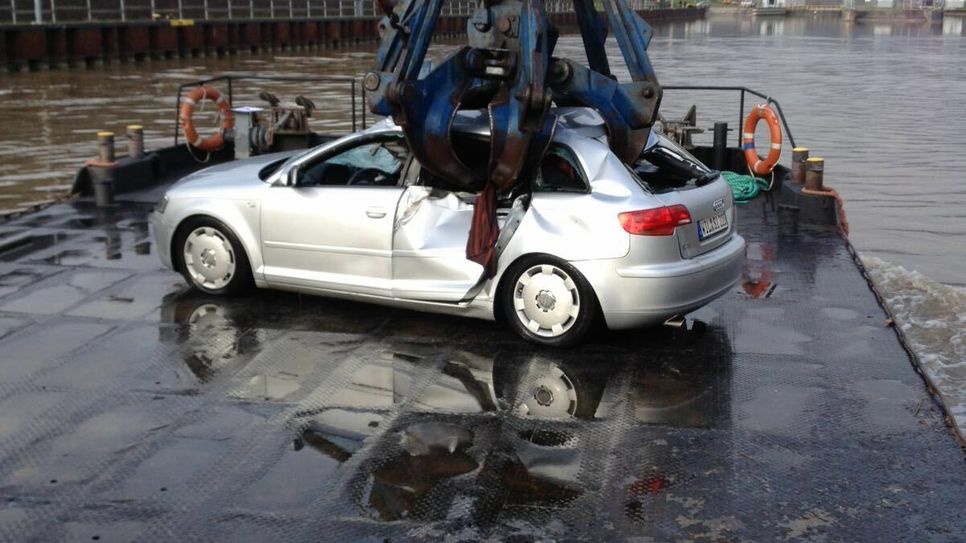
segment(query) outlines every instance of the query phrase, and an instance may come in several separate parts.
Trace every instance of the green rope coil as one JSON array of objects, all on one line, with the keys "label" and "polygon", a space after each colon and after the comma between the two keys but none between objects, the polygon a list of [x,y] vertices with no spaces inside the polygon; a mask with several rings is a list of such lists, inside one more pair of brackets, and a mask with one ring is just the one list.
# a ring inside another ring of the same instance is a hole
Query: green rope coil
[{"label": "green rope coil", "polygon": [[768,191],[771,187],[771,183],[764,179],[749,175],[744,175],[728,171],[722,171],[721,174],[732,189],[733,196],[736,203],[744,203],[749,201],[756,197],[761,190]]}]

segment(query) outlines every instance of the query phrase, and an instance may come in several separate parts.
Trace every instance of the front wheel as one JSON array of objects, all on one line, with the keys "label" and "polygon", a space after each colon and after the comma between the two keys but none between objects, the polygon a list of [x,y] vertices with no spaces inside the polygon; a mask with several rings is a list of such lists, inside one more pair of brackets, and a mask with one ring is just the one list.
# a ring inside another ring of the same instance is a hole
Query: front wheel
[{"label": "front wheel", "polygon": [[507,271],[507,281],[502,291],[502,305],[507,321],[517,334],[531,342],[549,346],[562,347],[578,343],[593,326],[598,311],[596,298],[585,278],[570,264],[550,256],[536,256],[521,260]]},{"label": "front wheel", "polygon": [[232,295],[246,290],[252,285],[252,276],[249,262],[243,248],[235,235],[221,222],[207,218],[192,219],[181,227],[175,241],[179,269],[189,284],[202,292],[217,295]]}]

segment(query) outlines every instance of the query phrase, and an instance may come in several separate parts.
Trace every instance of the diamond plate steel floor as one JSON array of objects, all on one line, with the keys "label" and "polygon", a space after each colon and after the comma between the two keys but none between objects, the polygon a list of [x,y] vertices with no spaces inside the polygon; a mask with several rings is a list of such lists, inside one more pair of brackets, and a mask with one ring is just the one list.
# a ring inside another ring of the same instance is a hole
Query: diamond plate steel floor
[{"label": "diamond plate steel floor", "polygon": [[59,205],[0,226],[0,538],[9,541],[289,541],[663,540],[966,541],[966,467],[963,455],[838,235],[817,231],[779,238],[773,217],[758,202],[742,209],[740,229],[749,242],[745,280],[724,298],[690,316],[687,328],[600,334],[580,348],[564,351],[538,349],[522,343],[498,325],[283,293],[261,292],[245,299],[219,300],[188,292],[178,275],[161,270],[149,239],[144,207],[130,203],[106,212],[79,203]]}]

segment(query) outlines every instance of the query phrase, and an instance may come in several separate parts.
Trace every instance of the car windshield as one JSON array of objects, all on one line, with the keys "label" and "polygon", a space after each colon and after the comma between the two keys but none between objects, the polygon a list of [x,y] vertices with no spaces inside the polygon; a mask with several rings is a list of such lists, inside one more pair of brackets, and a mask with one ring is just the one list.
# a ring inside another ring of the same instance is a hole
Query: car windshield
[{"label": "car windshield", "polygon": [[[370,134],[360,133],[356,133],[347,135],[333,141],[326,142],[294,154],[283,161],[273,162],[261,171],[268,173],[261,179],[265,181],[274,173],[288,169],[292,165],[301,161],[318,152],[324,147],[328,149],[360,144],[369,139],[384,137],[392,133],[390,132],[379,132]],[[385,155],[377,159],[378,160],[386,161]],[[373,167],[379,167],[379,164],[373,164]],[[383,162],[384,165],[389,162]]]},{"label": "car windshield", "polygon": [[372,168],[379,170],[387,174],[394,174],[400,169],[401,163],[387,148],[379,144],[371,144],[373,145],[362,146],[354,148],[339,154],[326,162],[331,165],[338,165],[351,166],[357,169]]}]

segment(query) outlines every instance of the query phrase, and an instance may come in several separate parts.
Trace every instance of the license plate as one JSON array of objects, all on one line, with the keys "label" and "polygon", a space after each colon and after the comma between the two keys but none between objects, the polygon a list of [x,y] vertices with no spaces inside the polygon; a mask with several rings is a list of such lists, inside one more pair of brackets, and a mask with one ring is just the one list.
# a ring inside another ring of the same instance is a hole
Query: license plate
[{"label": "license plate", "polygon": [[722,213],[699,221],[698,226],[699,240],[703,240],[728,228],[728,222],[725,214]]}]

